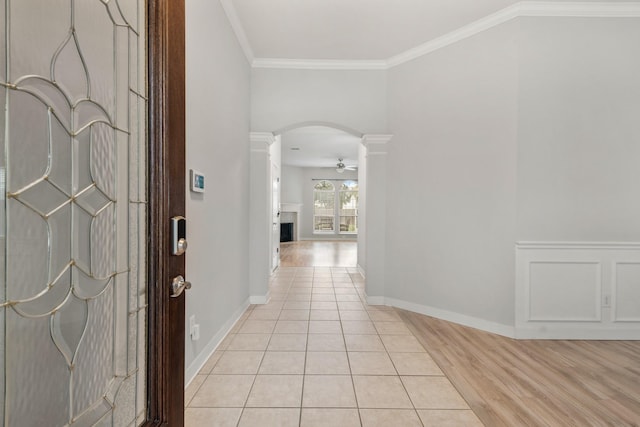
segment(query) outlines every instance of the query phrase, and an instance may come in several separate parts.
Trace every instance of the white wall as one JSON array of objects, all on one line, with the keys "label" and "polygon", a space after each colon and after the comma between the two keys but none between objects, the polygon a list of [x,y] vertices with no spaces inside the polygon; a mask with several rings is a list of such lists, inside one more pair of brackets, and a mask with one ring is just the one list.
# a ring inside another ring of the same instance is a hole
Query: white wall
[{"label": "white wall", "polygon": [[254,131],[273,132],[294,124],[306,122],[326,122],[348,127],[362,133],[386,132],[386,71],[359,71],[252,69],[251,126]]},{"label": "white wall", "polygon": [[281,198],[281,203],[302,204],[303,202],[303,169],[299,167],[283,165],[282,170],[282,183],[281,187],[282,191]]},{"label": "white wall", "polygon": [[481,319],[489,329],[502,330],[514,324],[514,253],[516,206],[517,47],[518,24],[510,22],[395,68],[389,70],[389,130],[394,136],[388,147],[387,184],[387,229],[385,297],[393,303],[411,302],[410,309],[431,308],[433,313],[459,320],[466,318]]},{"label": "white wall", "polygon": [[525,18],[521,20],[520,80],[518,138],[518,241],[640,241],[640,107],[640,19]]},{"label": "white wall", "polygon": [[186,210],[189,247],[187,254],[186,278],[193,283],[193,288],[186,293],[187,327],[189,316],[195,315],[200,326],[200,341],[192,342],[186,330],[186,364],[188,381],[244,308],[249,298],[249,276],[246,257],[249,250],[248,218],[249,206],[249,155],[250,69],[218,1],[191,0],[186,3],[186,103],[187,169],[194,168],[205,174],[207,192],[203,194],[188,193]]}]

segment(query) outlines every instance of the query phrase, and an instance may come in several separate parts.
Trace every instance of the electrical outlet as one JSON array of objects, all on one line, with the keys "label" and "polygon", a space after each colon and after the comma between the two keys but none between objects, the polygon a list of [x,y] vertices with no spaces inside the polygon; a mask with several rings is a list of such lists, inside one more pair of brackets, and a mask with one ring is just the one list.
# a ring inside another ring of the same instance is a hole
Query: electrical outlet
[{"label": "electrical outlet", "polygon": [[603,296],[603,307],[606,308],[610,308],[611,304],[611,296],[607,294]]}]

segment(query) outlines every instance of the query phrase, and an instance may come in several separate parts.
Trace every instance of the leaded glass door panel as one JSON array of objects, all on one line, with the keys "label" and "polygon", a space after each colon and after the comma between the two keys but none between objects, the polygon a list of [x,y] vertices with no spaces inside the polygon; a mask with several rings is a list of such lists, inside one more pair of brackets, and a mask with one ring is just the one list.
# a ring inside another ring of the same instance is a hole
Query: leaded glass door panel
[{"label": "leaded glass door panel", "polygon": [[146,208],[146,5],[144,0],[0,0],[0,20],[5,25],[0,36],[0,98],[4,107],[0,119],[0,235],[3,260],[0,269],[0,337],[2,365],[0,418],[5,426],[124,426],[140,424],[146,417]]}]

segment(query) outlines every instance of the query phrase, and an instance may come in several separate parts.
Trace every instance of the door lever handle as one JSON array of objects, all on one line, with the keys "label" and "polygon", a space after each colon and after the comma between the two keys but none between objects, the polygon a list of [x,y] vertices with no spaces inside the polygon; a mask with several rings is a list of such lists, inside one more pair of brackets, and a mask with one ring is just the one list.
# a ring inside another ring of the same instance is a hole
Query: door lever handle
[{"label": "door lever handle", "polygon": [[170,296],[174,298],[178,297],[182,294],[185,289],[191,289],[191,282],[185,281],[184,277],[178,274],[173,280],[171,284],[171,294]]}]

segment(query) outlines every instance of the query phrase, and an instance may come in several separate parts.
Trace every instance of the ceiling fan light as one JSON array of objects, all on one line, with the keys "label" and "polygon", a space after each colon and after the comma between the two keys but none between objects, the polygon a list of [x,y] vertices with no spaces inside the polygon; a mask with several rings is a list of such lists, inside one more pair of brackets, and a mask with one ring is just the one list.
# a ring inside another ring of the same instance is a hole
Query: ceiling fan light
[{"label": "ceiling fan light", "polygon": [[341,173],[343,173],[345,169],[343,168],[338,167],[337,169],[336,167],[336,172]]}]

